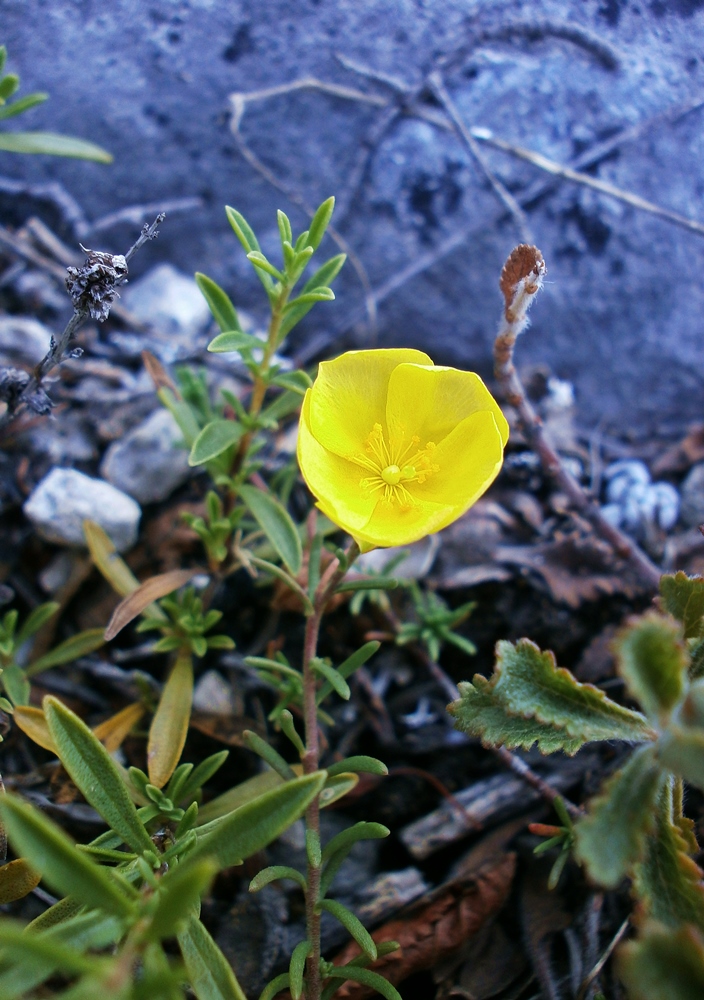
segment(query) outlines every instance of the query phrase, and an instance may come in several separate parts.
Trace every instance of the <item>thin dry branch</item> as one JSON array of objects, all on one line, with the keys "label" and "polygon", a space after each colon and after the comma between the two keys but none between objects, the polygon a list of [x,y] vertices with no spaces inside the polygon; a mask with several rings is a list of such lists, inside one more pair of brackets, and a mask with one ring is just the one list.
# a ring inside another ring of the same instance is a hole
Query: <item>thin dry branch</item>
[{"label": "thin dry branch", "polygon": [[501,275],[500,286],[506,302],[494,348],[495,374],[505,393],[507,400],[517,411],[528,443],[539,456],[544,471],[568,497],[573,507],[588,520],[599,535],[608,542],[619,556],[630,563],[647,586],[655,591],[659,586],[660,571],[636,543],[605,519],[598,502],[588,496],[579,483],[565,468],[559,455],[548,440],[541,421],[527,397],[513,361],[513,355],[517,337],[528,324],[527,312],[542,284],[546,269],[542,255],[536,247],[521,245],[514,249],[507,260]]}]

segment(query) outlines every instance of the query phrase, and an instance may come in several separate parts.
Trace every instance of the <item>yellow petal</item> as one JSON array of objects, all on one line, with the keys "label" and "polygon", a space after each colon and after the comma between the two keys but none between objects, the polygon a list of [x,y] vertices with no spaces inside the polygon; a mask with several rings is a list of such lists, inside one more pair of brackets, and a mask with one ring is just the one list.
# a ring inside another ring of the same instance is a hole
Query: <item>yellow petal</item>
[{"label": "yellow petal", "polygon": [[385,429],[386,420],[386,404],[389,381],[395,368],[401,364],[433,365],[431,359],[424,352],[408,349],[386,349],[348,352],[334,360],[320,363],[318,375],[311,392],[310,411],[310,427],[313,435],[323,447],[342,457],[351,457],[363,451],[366,440],[377,422]]},{"label": "yellow petal", "polygon": [[297,446],[298,459],[302,474],[308,486],[318,501],[318,506],[331,520],[352,534],[367,523],[374,510],[376,499],[361,487],[361,481],[368,474],[358,466],[325,449],[312,433],[310,423],[311,400],[313,392],[310,388],[306,393],[302,407]]},{"label": "yellow petal", "polygon": [[424,483],[410,483],[409,490],[415,499],[453,507],[454,514],[443,526],[460,516],[483,494],[496,477],[503,461],[503,439],[492,412],[484,411],[465,418],[441,442],[432,453],[432,460],[439,470],[429,475]]},{"label": "yellow petal", "polygon": [[455,507],[426,501],[418,502],[406,510],[401,510],[397,504],[390,505],[380,500],[368,522],[362,530],[350,532],[363,550],[367,552],[370,548],[400,546],[412,543],[438,530],[454,519]]},{"label": "yellow petal", "polygon": [[428,367],[405,363],[394,370],[389,381],[386,413],[388,426],[393,439],[402,438],[407,442],[414,434],[420,438],[420,448],[430,441],[439,444],[459,423],[472,414],[483,411],[492,413],[504,445],[508,438],[508,425],[498,405],[478,375],[448,367],[433,366]]}]

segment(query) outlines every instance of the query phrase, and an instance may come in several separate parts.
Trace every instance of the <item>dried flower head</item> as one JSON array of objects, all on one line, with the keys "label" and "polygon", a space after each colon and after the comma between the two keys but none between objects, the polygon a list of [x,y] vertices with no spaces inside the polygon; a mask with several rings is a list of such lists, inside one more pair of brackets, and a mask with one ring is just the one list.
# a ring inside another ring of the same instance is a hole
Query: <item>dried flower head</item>
[{"label": "dried flower head", "polygon": [[447,526],[465,512],[486,490],[500,470],[509,429],[505,417],[477,374],[434,365],[427,355],[417,350],[389,349],[348,352],[335,360],[322,363],[314,386],[306,393],[299,427],[298,458],[303,476],[325,515],[353,536],[362,550],[407,544]]},{"label": "dried flower head", "polygon": [[128,267],[125,256],[120,254],[113,255],[108,253],[86,250],[87,256],[85,264],[79,268],[71,266],[67,268],[66,287],[77,311],[88,312],[93,319],[103,323],[107,318],[113,301],[118,294],[117,287],[127,281]]}]

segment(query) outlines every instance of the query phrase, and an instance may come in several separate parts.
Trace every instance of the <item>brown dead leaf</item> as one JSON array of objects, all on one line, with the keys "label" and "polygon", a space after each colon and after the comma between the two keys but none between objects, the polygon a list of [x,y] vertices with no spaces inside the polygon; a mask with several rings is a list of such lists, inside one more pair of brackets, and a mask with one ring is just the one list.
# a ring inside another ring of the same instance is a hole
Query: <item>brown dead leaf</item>
[{"label": "brown dead leaf", "polygon": [[658,477],[664,474],[682,472],[688,470],[691,466],[704,460],[704,423],[694,423],[689,426],[685,437],[662,453],[652,464],[652,474],[654,478]]},{"label": "brown dead leaf", "polygon": [[[396,941],[402,946],[399,950],[378,960],[369,967],[381,974],[395,986],[411,975],[432,968],[455,952],[503,907],[510,890],[515,872],[515,854],[506,854],[489,863],[470,878],[456,879],[409,908],[405,915],[388,922],[371,934],[375,942]],[[373,989],[348,981],[338,991],[336,996],[348,1000],[361,1000],[374,994]],[[334,965],[343,965],[359,955],[361,949],[353,942],[334,958]]]},{"label": "brown dead leaf", "polygon": [[169,376],[162,364],[155,355],[147,350],[143,350],[141,354],[145,369],[152,381],[157,392],[163,388],[168,388],[175,396],[179,400],[182,398],[178,388]]},{"label": "brown dead leaf", "polygon": [[533,274],[536,277],[545,273],[545,266],[542,254],[537,247],[526,244],[519,244],[511,253],[506,261],[502,270],[499,283],[501,291],[504,296],[506,309],[510,309],[519,282]]},{"label": "brown dead leaf", "polygon": [[257,721],[240,716],[226,715],[220,713],[198,710],[193,710],[191,714],[190,726],[200,732],[229,746],[245,746],[242,735],[246,729],[258,731]]},{"label": "brown dead leaf", "polygon": [[137,617],[155,601],[177,590],[189,581],[193,576],[202,571],[198,569],[189,570],[175,570],[152,577],[141,584],[135,590],[122,600],[113,613],[105,632],[105,640],[110,642],[123,628]]},{"label": "brown dead leaf", "polygon": [[151,567],[154,563],[164,572],[181,567],[184,556],[193,554],[202,548],[198,535],[186,523],[182,515],[186,513],[202,517],[206,514],[203,502],[180,502],[173,504],[165,509],[157,516],[149,520],[145,527],[143,535],[144,545],[131,554],[131,558],[141,554],[145,564]]},{"label": "brown dead leaf", "polygon": [[117,713],[93,728],[94,734],[103,744],[109,753],[114,753],[122,744],[128,734],[145,713],[145,707],[140,701],[128,705]]}]

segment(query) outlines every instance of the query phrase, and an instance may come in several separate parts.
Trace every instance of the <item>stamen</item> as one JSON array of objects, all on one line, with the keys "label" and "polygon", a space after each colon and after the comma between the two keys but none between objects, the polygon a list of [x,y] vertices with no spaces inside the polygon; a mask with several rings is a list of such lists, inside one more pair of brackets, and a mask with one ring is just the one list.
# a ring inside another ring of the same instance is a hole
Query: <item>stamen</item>
[{"label": "stamen", "polygon": [[361,480],[360,485],[363,490],[372,494],[380,492],[382,502],[390,506],[397,505],[402,510],[408,510],[417,502],[405,484],[424,482],[430,474],[439,470],[439,466],[431,461],[431,457],[436,446],[434,442],[428,442],[424,448],[419,449],[420,438],[415,434],[404,445],[404,435],[397,433],[393,434],[391,447],[387,444],[381,424],[376,423],[365,442],[365,454],[356,455],[355,462],[373,474]]}]

